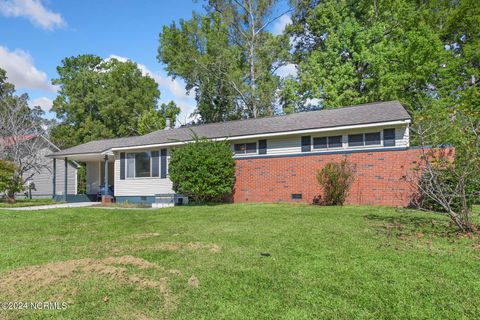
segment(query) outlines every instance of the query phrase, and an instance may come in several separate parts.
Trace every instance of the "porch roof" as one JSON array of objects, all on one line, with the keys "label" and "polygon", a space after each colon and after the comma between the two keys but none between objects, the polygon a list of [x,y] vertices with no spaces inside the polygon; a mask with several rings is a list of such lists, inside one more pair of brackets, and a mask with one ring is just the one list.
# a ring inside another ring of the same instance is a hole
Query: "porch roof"
[{"label": "porch roof", "polygon": [[288,115],[251,119],[231,121],[177,128],[168,130],[159,130],[147,135],[112,139],[96,140],[54,153],[50,157],[74,157],[80,155],[90,155],[94,157],[101,157],[112,149],[146,146],[156,144],[170,144],[191,141],[193,133],[200,137],[212,139],[225,138],[242,138],[242,136],[282,133],[288,134],[296,131],[323,128],[332,128],[353,125],[362,125],[411,119],[410,115],[398,101],[389,101],[366,104],[340,108],[298,113]]}]

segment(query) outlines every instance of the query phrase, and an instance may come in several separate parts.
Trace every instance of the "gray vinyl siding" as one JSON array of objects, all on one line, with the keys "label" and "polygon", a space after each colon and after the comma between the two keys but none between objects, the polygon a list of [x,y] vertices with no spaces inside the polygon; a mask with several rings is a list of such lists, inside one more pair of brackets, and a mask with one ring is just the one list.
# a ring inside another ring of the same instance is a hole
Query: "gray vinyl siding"
[{"label": "gray vinyl siding", "polygon": [[[157,194],[170,193],[174,193],[171,180],[169,179],[167,173],[167,178],[154,177],[142,178],[126,178],[123,180],[120,179],[120,153],[115,153],[115,181],[114,185],[115,189],[115,196],[153,196]],[[170,158],[170,152],[168,149],[167,154],[167,168]],[[141,150],[144,151],[152,151],[150,150]]]},{"label": "gray vinyl siding", "polygon": [[[396,139],[394,148],[409,147],[409,130],[408,126],[390,126],[386,127],[363,128],[352,130],[332,131],[308,134],[312,139],[316,137],[324,137],[342,135],[342,148],[333,148],[328,150],[322,149],[314,149],[312,140],[312,148],[310,152],[333,151],[350,150],[348,151],[375,149],[382,148],[388,149],[390,147],[383,147],[383,143],[378,145],[355,147],[348,147],[348,135],[353,134],[360,133],[381,132],[381,139],[383,142],[383,129],[390,128],[395,128],[395,135]],[[299,134],[283,137],[264,138],[267,140],[267,152],[264,156],[275,155],[291,155],[295,154],[308,153],[301,150],[301,137],[308,135],[306,134]],[[258,139],[247,139],[245,140],[232,141],[232,149],[233,151],[233,144],[240,143],[258,142]],[[239,155],[235,155],[236,158],[247,157],[253,154],[241,154]]]},{"label": "gray vinyl siding", "polygon": [[[53,159],[44,157],[46,167],[41,170],[40,173],[35,173],[31,180],[35,185],[36,190],[32,190],[32,197],[49,197],[53,195]],[[64,180],[65,182],[64,173],[64,160],[56,159],[56,195],[63,195],[64,191]],[[69,161],[67,173],[68,177],[67,183],[68,182],[67,188],[68,194],[77,194],[77,168]],[[46,155],[52,151],[46,148],[39,152]]]}]

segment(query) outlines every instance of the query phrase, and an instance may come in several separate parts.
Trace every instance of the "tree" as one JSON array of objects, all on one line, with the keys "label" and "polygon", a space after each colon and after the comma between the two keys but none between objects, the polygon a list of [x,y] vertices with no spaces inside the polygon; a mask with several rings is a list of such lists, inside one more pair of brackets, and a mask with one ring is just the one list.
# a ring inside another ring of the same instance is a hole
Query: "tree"
[{"label": "tree", "polygon": [[[303,100],[317,98],[325,108],[335,108],[340,106],[384,100],[398,99],[413,113],[428,111],[435,105],[448,105],[453,103],[457,97],[456,93],[470,76],[465,74],[467,63],[465,54],[459,54],[459,48],[472,48],[461,42],[477,43],[474,37],[478,37],[478,8],[473,1],[452,2],[448,1],[421,2],[410,0],[392,1],[362,0],[358,1],[348,0],[300,0],[294,2],[293,24],[288,28],[288,32],[295,40],[294,61],[298,66],[298,86],[295,91]],[[473,19],[459,17],[460,11]],[[453,17],[469,23],[458,23]]]},{"label": "tree", "polygon": [[235,178],[235,164],[231,147],[226,141],[212,141],[195,137],[195,141],[173,151],[169,164],[169,176],[172,181],[175,192],[183,194],[198,202],[213,201],[221,201],[232,194]]},{"label": "tree", "polygon": [[7,186],[3,188],[2,192],[7,192],[7,198],[11,201],[15,201],[15,193],[23,190],[24,183],[42,170],[47,167],[43,156],[39,151],[45,147],[43,140],[38,138],[44,133],[42,126],[44,122],[42,117],[44,113],[39,107],[31,108],[28,105],[28,95],[24,94],[19,96],[15,95],[15,89],[13,85],[7,82],[6,72],[0,68],[0,157],[5,175],[9,175]]},{"label": "tree", "polygon": [[[423,148],[423,160],[412,176],[412,182],[420,191],[421,200],[426,200],[436,208],[440,209],[448,215],[456,227],[462,232],[478,232],[478,226],[474,224],[472,217],[472,205],[480,200],[480,91],[476,82],[464,89],[459,99],[459,104],[447,110],[440,109],[421,119],[420,124],[416,127],[418,137],[423,145],[433,145],[432,149]],[[443,144],[449,144],[456,147],[444,149]]]},{"label": "tree", "polygon": [[14,163],[9,161],[0,160],[0,192],[7,198],[7,202],[11,203],[15,202],[15,196],[14,198],[15,193],[19,192],[23,190],[22,186],[16,178],[17,169]]},{"label": "tree", "polygon": [[164,129],[166,125],[166,119],[169,118],[170,120],[170,126],[174,128],[176,119],[180,112],[180,108],[176,105],[174,101],[170,101],[168,104],[164,103],[160,106],[159,110],[151,110],[143,113],[138,120],[138,124],[137,129],[138,133],[142,135],[158,130]]},{"label": "tree", "polygon": [[274,36],[266,30],[280,15],[272,16],[276,1],[252,0],[244,1],[208,1],[205,16],[194,13],[190,20],[181,20],[178,27],[176,23],[164,27],[160,37],[160,45],[158,49],[158,60],[166,65],[166,69],[171,76],[180,77],[185,80],[187,90],[196,90],[197,112],[203,122],[214,122],[242,118],[270,115],[274,113],[273,107],[280,79],[274,72],[283,65],[288,55],[289,43],[286,35]]},{"label": "tree", "polygon": [[96,55],[82,55],[75,57],[65,58],[57,69],[59,77],[51,82],[60,86],[59,94],[53,103],[52,111],[56,113],[59,124],[51,130],[52,139],[59,147],[63,148],[97,139],[138,135],[137,124],[144,113],[151,113],[156,111],[157,101],[160,95],[157,84],[152,78],[143,74],[136,64],[130,61],[122,62],[115,59],[104,60]]}]

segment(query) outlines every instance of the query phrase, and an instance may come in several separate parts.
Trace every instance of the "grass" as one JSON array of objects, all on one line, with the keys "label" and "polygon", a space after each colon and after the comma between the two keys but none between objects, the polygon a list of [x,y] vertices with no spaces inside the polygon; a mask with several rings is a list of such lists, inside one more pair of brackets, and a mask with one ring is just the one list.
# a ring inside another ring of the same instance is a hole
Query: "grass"
[{"label": "grass", "polygon": [[480,313],[480,239],[470,236],[460,236],[450,232],[446,218],[436,214],[369,206],[323,207],[287,204],[242,204],[167,208],[158,210],[109,210],[85,208],[27,212],[0,212],[0,232],[2,239],[0,250],[0,301],[59,301],[68,303],[66,310],[18,311],[0,311],[0,318],[15,318],[25,316],[31,319],[61,318],[66,319],[281,319],[476,319]]},{"label": "grass", "polygon": [[21,199],[17,199],[15,203],[11,204],[12,203],[7,203],[5,200],[0,198],[0,208],[21,207],[33,206],[44,205],[54,204],[57,203],[50,198],[39,198],[27,199],[29,198]]}]

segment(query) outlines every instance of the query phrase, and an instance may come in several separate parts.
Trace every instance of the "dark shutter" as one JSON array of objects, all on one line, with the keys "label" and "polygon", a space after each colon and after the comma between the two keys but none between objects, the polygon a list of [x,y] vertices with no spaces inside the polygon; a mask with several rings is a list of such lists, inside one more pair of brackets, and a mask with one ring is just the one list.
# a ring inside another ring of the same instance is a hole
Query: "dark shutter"
[{"label": "dark shutter", "polygon": [[302,136],[301,139],[301,151],[303,152],[307,152],[311,151],[311,137],[309,136]]},{"label": "dark shutter", "polygon": [[383,133],[384,137],[384,146],[395,146],[395,129],[384,129]]},{"label": "dark shutter", "polygon": [[161,149],[160,157],[162,158],[160,160],[161,174],[160,176],[162,179],[167,177],[167,149]]},{"label": "dark shutter", "polygon": [[121,180],[125,180],[125,154],[126,153],[122,152],[120,154],[120,178]]},{"label": "dark shutter", "polygon": [[267,140],[265,139],[261,140],[259,140],[258,143],[258,149],[259,149],[258,153],[261,154],[266,154],[267,152]]},{"label": "dark shutter", "polygon": [[151,152],[152,162],[152,177],[159,177],[159,151],[153,151]]}]

